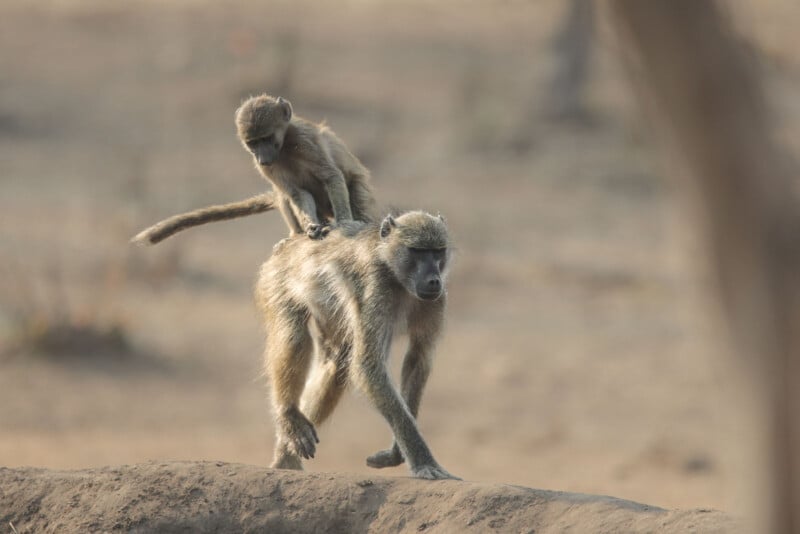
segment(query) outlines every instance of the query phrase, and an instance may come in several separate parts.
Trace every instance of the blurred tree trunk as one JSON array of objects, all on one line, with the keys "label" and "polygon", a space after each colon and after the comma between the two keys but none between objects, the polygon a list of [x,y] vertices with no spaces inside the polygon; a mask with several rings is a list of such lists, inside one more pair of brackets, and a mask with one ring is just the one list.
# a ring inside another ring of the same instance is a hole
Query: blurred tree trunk
[{"label": "blurred tree trunk", "polygon": [[585,89],[589,75],[591,44],[594,25],[594,5],[592,0],[570,0],[563,25],[554,38],[553,45],[556,56],[556,71],[550,85],[548,99],[548,114],[554,118],[584,120],[588,115],[585,103]]},{"label": "blurred tree trunk", "polygon": [[773,143],[760,81],[724,15],[712,1],[674,0],[667,2],[642,2],[638,0],[617,0],[606,5],[639,92],[652,107],[657,125],[685,158],[703,214],[722,298],[743,368],[760,402],[758,415],[765,430],[767,447],[755,460],[767,483],[753,490],[766,508],[760,511],[758,532],[800,532],[800,240],[797,205],[793,202],[788,159]]}]

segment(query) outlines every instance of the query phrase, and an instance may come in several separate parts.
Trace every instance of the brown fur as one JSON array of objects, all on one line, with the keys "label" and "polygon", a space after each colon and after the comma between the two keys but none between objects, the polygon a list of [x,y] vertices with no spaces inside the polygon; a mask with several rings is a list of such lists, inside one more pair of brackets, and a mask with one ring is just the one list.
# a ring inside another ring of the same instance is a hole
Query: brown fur
[{"label": "brown fur", "polygon": [[[414,476],[433,479],[453,477],[437,464],[416,425],[415,419],[430,370],[433,349],[443,324],[446,296],[444,288],[449,250],[447,231],[442,218],[419,212],[410,212],[395,218],[387,217],[382,224],[344,222],[323,241],[292,238],[283,241],[262,268],[255,294],[267,328],[266,368],[272,387],[272,398],[277,434],[273,467],[302,469],[301,458],[313,458],[318,440],[315,428],[329,416],[349,381],[363,391],[390,424],[396,440],[391,448],[368,457],[367,464],[373,467],[395,466],[407,460]],[[403,362],[400,395],[390,381],[386,364],[391,341],[398,327],[406,329],[410,343]],[[319,350],[317,368],[311,380],[306,380],[311,366],[314,339]]]},{"label": "brown fur", "polygon": [[138,244],[155,244],[182,230],[206,223],[242,217],[275,209],[275,202],[273,193],[265,193],[245,200],[226,204],[206,207],[170,217],[144,230],[132,238],[131,241]]},{"label": "brown fur", "polygon": [[[170,217],[144,230],[135,236],[131,241],[140,244],[154,244],[182,230],[205,223],[242,217],[279,208],[292,235],[305,233],[312,237],[320,237],[329,231],[328,223],[352,220],[372,222],[375,202],[370,183],[370,173],[327,126],[310,122],[293,115],[288,101],[264,94],[245,101],[236,112],[237,134],[245,148],[254,155],[256,166],[264,177],[274,186],[274,192],[255,196],[242,201],[199,209]],[[263,165],[259,164],[257,152],[264,147],[272,149],[273,162]],[[263,142],[266,138],[271,138],[271,144]]]},{"label": "brown fur", "polygon": [[368,171],[337,136],[325,124],[316,124],[294,115],[289,101],[264,94],[247,99],[236,112],[237,133],[244,147],[253,154],[257,169],[274,187],[277,194],[277,204],[292,234],[306,233],[312,237],[319,237],[322,228],[329,222],[339,223],[350,220],[373,221],[374,200]]}]

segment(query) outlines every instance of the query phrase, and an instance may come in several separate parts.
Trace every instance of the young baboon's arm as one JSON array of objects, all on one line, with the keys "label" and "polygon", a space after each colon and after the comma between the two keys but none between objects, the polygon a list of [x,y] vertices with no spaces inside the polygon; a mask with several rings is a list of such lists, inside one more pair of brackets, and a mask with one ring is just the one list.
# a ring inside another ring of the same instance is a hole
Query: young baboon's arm
[{"label": "young baboon's arm", "polygon": [[337,223],[344,221],[353,219],[348,190],[345,178],[341,171],[331,161],[320,169],[320,178],[331,202],[334,218]]},{"label": "young baboon's arm", "polygon": [[[321,235],[321,226],[317,214],[316,205],[313,195],[306,190],[296,187],[290,187],[287,196],[295,216],[295,220],[303,230],[309,237],[316,238]],[[288,219],[286,224],[293,225]]]},{"label": "young baboon's arm", "polygon": [[155,244],[182,230],[207,223],[237,218],[265,212],[275,208],[274,194],[270,193],[257,195],[242,201],[219,205],[210,206],[170,217],[144,230],[132,238],[131,242],[138,244]]},{"label": "young baboon's arm", "polygon": [[302,234],[305,230],[299,222],[292,207],[292,204],[287,195],[278,195],[276,202],[277,206],[281,213],[290,231],[290,234]]}]

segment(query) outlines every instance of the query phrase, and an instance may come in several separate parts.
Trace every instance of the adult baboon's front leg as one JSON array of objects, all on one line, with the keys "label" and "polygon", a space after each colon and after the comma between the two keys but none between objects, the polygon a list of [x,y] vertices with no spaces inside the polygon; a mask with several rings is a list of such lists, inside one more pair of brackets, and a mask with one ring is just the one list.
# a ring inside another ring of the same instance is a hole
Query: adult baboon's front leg
[{"label": "adult baboon's front leg", "polygon": [[359,347],[354,353],[353,365],[354,379],[372,401],[391,427],[401,453],[407,460],[414,476],[419,478],[434,479],[456,478],[445,470],[437,463],[419,431],[413,417],[405,403],[391,383],[385,365],[385,351],[389,349],[387,340],[365,340],[367,343],[358,343]]},{"label": "adult baboon's front leg", "polygon": [[[431,364],[429,351],[420,341],[412,340],[403,362],[401,378],[401,391],[409,411],[415,420],[417,418],[422,395],[430,373]],[[374,468],[394,467],[399,465],[405,461],[395,438],[391,447],[377,452],[367,458],[367,465]]]},{"label": "adult baboon's front leg", "polygon": [[[413,311],[409,318],[409,346],[403,361],[401,380],[401,389],[403,397],[413,417],[417,420],[422,395],[430,373],[435,342],[439,335],[443,324],[445,303],[445,296],[435,303],[427,303]],[[367,465],[374,468],[394,467],[405,461],[395,438],[390,449],[381,450],[367,458]]]}]

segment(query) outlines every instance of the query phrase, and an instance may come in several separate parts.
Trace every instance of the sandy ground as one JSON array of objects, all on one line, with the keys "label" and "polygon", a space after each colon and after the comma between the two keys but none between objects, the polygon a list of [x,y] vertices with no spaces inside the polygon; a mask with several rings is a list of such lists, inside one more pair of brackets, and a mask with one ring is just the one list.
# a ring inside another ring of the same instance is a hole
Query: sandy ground
[{"label": "sandy ground", "polygon": [[539,490],[507,485],[453,481],[430,482],[410,479],[288,472],[221,462],[173,462],[71,471],[54,471],[34,468],[16,469],[0,468],[0,522],[13,524],[17,532],[158,532],[162,533],[267,532],[275,533],[358,532],[500,532],[543,533],[583,532],[604,533],[633,532],[734,532],[737,524],[722,513],[709,510],[672,511],[609,497]]},{"label": "sandy ground", "polygon": [[[370,168],[381,204],[438,211],[446,216],[458,248],[449,287],[447,324],[421,410],[420,427],[441,464],[465,480],[610,495],[667,508],[741,509],[736,497],[743,446],[757,434],[736,403],[743,395],[731,370],[696,220],[675,185],[670,158],[656,155],[651,127],[641,120],[615,57],[615,43],[600,22],[594,40],[583,116],[569,121],[549,115],[549,86],[559,63],[552,40],[564,12],[561,2],[447,4],[349,2],[339,11],[324,3],[141,3],[134,6],[81,1],[36,3],[9,1],[0,10],[0,214],[0,465],[67,469],[168,460],[205,460],[268,465],[273,436],[261,363],[263,339],[251,292],[257,268],[287,231],[276,213],[192,230],[150,249],[131,248],[127,240],[141,228],[177,211],[247,197],[265,187],[234,135],[233,112],[243,97],[263,90],[288,97],[301,117],[327,121]],[[744,37],[762,61],[777,121],[776,136],[796,153],[800,147],[800,74],[796,3],[772,1],[757,13],[737,10]],[[350,394],[320,433],[321,445],[307,470],[373,476],[363,459],[392,440],[386,425],[359,394]],[[402,467],[380,474],[406,476]]]}]

